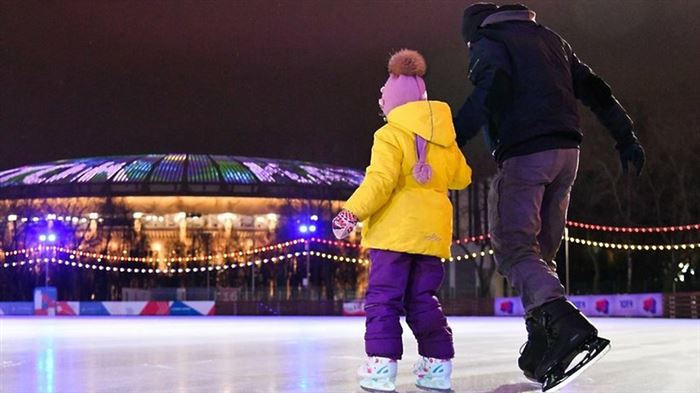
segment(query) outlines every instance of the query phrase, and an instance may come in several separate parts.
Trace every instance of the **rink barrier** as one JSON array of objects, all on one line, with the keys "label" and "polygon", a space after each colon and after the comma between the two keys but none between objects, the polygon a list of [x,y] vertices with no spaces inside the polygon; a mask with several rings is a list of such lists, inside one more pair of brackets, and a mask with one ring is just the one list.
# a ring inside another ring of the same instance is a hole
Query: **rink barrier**
[{"label": "rink barrier", "polygon": [[[457,298],[459,299],[441,300],[441,307],[445,315],[450,316],[490,316],[494,315],[493,302],[491,298]],[[364,309],[364,300],[356,300],[352,301],[345,301],[343,304],[343,311],[342,315],[347,316],[362,316],[366,315]]]},{"label": "rink barrier", "polygon": [[343,307],[342,316],[365,316],[366,314],[364,310],[364,300],[357,300],[353,301],[349,301],[343,302]]},{"label": "rink barrier", "polygon": [[[92,316],[147,315],[332,315],[360,316],[364,315],[364,305],[362,300],[350,301],[292,301],[117,301],[97,302],[59,301],[55,302],[55,315],[62,316],[88,315]],[[568,298],[588,316],[664,317],[677,318],[700,318],[700,292],[666,294],[654,293],[648,294],[572,296]],[[481,299],[477,301],[462,299],[443,301],[442,307],[446,315],[477,315],[522,316],[524,312],[519,297],[501,297],[494,299]],[[52,315],[48,310],[36,313],[35,302],[0,302],[0,315]]]},{"label": "rink barrier", "polygon": [[688,293],[684,293],[668,294],[665,298],[665,305],[667,312],[669,318],[691,318],[696,319],[700,317],[700,292],[692,292]]},{"label": "rink barrier", "polygon": [[57,288],[55,287],[44,286],[35,288],[34,293],[34,315],[56,316]]},{"label": "rink barrier", "polygon": [[216,301],[216,311],[217,315],[295,315],[318,316],[325,315],[330,316],[343,314],[343,301],[327,300],[310,301],[310,300],[264,300],[260,301]]},{"label": "rink barrier", "polygon": [[34,302],[0,302],[0,315],[22,315],[95,316],[158,316],[199,315],[203,316],[216,315],[215,301],[106,301],[102,302],[96,301],[58,301],[53,303],[54,307],[48,306],[36,310]]},{"label": "rink barrier", "polygon": [[[591,317],[663,317],[669,315],[664,313],[665,309],[664,294],[658,293],[649,293],[645,294],[615,294],[571,296],[567,297],[573,304],[581,310],[584,315]],[[524,310],[521,301],[519,297],[499,297],[494,299],[494,315],[499,316],[524,316]]]},{"label": "rink barrier", "polygon": [[34,315],[34,302],[0,302],[0,315]]}]

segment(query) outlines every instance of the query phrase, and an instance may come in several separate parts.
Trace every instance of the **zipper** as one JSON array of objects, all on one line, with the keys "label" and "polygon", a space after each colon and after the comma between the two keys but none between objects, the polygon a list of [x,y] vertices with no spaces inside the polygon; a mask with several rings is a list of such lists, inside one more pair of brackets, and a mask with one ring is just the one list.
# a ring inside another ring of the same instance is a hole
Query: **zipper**
[{"label": "zipper", "polygon": [[477,58],[474,64],[470,69],[468,74],[468,78],[471,79],[471,76],[476,67],[480,61],[480,58]]}]

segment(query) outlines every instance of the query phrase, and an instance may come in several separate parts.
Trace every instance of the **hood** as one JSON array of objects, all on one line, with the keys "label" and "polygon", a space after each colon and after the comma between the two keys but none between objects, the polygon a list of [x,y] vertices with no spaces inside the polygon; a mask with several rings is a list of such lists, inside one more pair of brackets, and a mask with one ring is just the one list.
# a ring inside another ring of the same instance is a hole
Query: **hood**
[{"label": "hood", "polygon": [[513,21],[525,21],[536,22],[536,13],[524,6],[515,5],[513,6],[501,6],[496,12],[491,14],[482,21],[480,27],[484,27],[488,25],[504,22]]},{"label": "hood", "polygon": [[446,103],[438,101],[432,101],[422,100],[408,103],[395,108],[388,114],[387,119],[388,124],[407,132],[418,135],[430,142],[446,147],[454,143],[456,135],[453,123],[453,119],[450,108]]},{"label": "hood", "polygon": [[471,42],[473,39],[476,32],[486,18],[498,10],[498,5],[491,3],[476,3],[469,6],[464,10],[461,29],[462,35],[465,42]]}]

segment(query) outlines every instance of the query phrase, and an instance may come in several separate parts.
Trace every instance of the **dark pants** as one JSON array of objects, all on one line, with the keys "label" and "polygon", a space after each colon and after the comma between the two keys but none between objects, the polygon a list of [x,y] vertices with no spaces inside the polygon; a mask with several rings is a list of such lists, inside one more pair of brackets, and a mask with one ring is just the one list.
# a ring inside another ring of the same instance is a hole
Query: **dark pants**
[{"label": "dark pants", "polygon": [[437,257],[371,249],[370,254],[371,265],[369,276],[369,282],[365,300],[366,322],[365,345],[367,355],[401,359],[403,351],[400,320],[400,316],[405,309],[406,321],[418,342],[419,353],[423,356],[444,359],[454,358],[454,351],[451,330],[443,313],[436,295],[442,281],[444,273],[442,262]]},{"label": "dark pants", "polygon": [[489,195],[489,221],[492,238],[492,242],[499,271],[520,294],[526,311],[552,300],[563,297],[565,293],[556,272],[555,257],[561,242],[564,230],[571,188],[576,177],[579,153],[578,149],[554,149],[508,159],[502,163],[494,180]]}]

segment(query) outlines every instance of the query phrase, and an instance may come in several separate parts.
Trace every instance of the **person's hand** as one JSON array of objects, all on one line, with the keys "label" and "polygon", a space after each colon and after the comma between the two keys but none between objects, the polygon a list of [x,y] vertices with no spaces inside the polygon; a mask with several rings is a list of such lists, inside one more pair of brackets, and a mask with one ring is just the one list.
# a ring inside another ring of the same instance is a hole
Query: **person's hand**
[{"label": "person's hand", "polygon": [[628,174],[628,162],[632,162],[636,170],[638,177],[641,173],[645,162],[645,153],[643,147],[637,142],[635,142],[630,144],[622,146],[618,148],[621,162],[622,166],[623,174]]},{"label": "person's hand", "polygon": [[343,239],[349,236],[352,232],[357,224],[357,217],[352,213],[348,211],[343,209],[336,215],[332,221],[332,229],[334,236],[338,239]]}]

